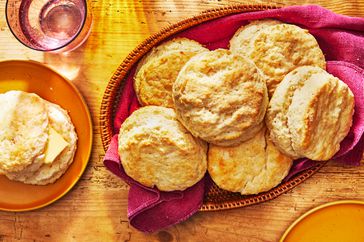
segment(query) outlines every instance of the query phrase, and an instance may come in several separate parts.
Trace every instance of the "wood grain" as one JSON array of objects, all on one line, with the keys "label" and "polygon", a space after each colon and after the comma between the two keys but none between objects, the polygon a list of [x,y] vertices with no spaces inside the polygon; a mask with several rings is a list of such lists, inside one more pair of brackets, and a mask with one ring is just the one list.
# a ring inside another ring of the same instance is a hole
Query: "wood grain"
[{"label": "wood grain", "polygon": [[[26,48],[13,37],[7,26],[4,14],[0,14],[0,60],[16,59],[35,60],[48,64],[73,81],[82,92],[90,108],[93,119],[95,136],[94,147],[88,168],[80,181],[70,193],[51,206],[32,212],[20,213],[0,212],[0,241],[222,241],[277,241],[289,224],[307,210],[323,203],[340,199],[364,199],[364,166],[356,167],[346,167],[340,164],[331,162],[306,182],[289,192],[272,201],[244,208],[218,212],[199,213],[183,223],[153,234],[144,234],[129,226],[126,213],[128,187],[121,181],[106,171],[102,164],[103,151],[100,139],[98,117],[102,95],[108,81],[117,67],[130,51],[145,38],[168,25],[205,10],[231,4],[264,2],[256,0],[248,1],[200,0],[173,1],[169,0],[159,1],[92,0],[94,23],[90,37],[82,47],[67,55],[60,55],[38,52]],[[270,1],[282,5],[317,3],[338,13],[354,16],[364,17],[364,2],[360,0],[323,0],[315,1],[299,0]],[[0,12],[5,13],[5,0],[0,0]]]}]

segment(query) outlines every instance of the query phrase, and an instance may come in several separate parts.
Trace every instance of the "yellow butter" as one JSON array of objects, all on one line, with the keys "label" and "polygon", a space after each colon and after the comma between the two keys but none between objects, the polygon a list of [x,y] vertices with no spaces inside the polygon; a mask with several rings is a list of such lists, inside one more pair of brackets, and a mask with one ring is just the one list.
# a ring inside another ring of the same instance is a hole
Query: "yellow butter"
[{"label": "yellow butter", "polygon": [[45,151],[45,157],[44,161],[47,165],[48,164],[52,163],[63,150],[69,145],[67,141],[65,141],[61,135],[56,131],[52,128],[50,128],[49,131],[48,143],[47,143]]}]

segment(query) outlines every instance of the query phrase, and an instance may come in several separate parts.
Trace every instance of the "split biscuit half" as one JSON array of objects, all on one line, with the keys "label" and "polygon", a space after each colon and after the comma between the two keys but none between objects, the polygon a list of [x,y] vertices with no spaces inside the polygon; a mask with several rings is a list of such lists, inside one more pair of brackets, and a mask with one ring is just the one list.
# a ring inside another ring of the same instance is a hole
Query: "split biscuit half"
[{"label": "split biscuit half", "polygon": [[49,124],[49,128],[53,128],[57,133],[61,135],[68,144],[66,148],[50,163],[48,164],[44,162],[44,155],[41,165],[34,169],[34,165],[31,165],[22,170],[18,172],[8,173],[5,174],[9,179],[19,181],[25,183],[25,184],[42,185],[53,183],[61,177],[65,173],[72,162],[77,148],[77,134],[69,116],[66,110],[65,110],[58,105],[48,102],[49,101],[44,101],[47,107],[48,112]]},{"label": "split biscuit half", "polygon": [[48,112],[47,107],[41,98],[37,95],[19,91],[10,91],[0,95],[0,165],[0,174],[19,171],[30,165],[35,161],[39,167],[48,138]]}]

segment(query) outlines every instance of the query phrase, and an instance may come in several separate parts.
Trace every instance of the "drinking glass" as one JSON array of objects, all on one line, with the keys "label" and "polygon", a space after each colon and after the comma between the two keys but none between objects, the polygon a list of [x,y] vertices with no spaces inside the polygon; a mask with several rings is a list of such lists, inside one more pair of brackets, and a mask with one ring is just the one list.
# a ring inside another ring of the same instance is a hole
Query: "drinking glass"
[{"label": "drinking glass", "polygon": [[91,8],[86,0],[7,0],[6,9],[6,14],[7,22],[11,31],[18,40],[26,46],[35,50],[58,52],[65,52],[73,50],[80,46],[87,38],[91,30],[92,20]]}]

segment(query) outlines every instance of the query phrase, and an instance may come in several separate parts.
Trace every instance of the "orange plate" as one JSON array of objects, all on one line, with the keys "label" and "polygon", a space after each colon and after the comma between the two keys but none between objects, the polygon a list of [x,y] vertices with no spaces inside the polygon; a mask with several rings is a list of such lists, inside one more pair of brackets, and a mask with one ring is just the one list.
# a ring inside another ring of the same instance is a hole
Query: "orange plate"
[{"label": "orange plate", "polygon": [[285,232],[280,241],[283,242],[311,242],[320,241],[340,242],[345,241],[349,242],[353,241],[364,241],[364,235],[363,231],[364,223],[364,201],[345,200],[328,203],[315,208],[307,212],[295,221]]},{"label": "orange plate", "polygon": [[52,203],[64,196],[77,182],[86,168],[89,159],[92,146],[92,124],[89,111],[85,102],[76,87],[59,74],[47,67],[39,63],[31,61],[6,61],[0,63],[0,94],[10,90],[20,90],[35,93],[47,100],[57,104],[69,111],[70,116],[78,134],[78,146],[73,163],[62,177],[53,184],[44,186],[28,185],[18,182],[11,181],[4,176],[0,176],[0,210],[11,211],[23,211],[32,210],[43,207]]}]

